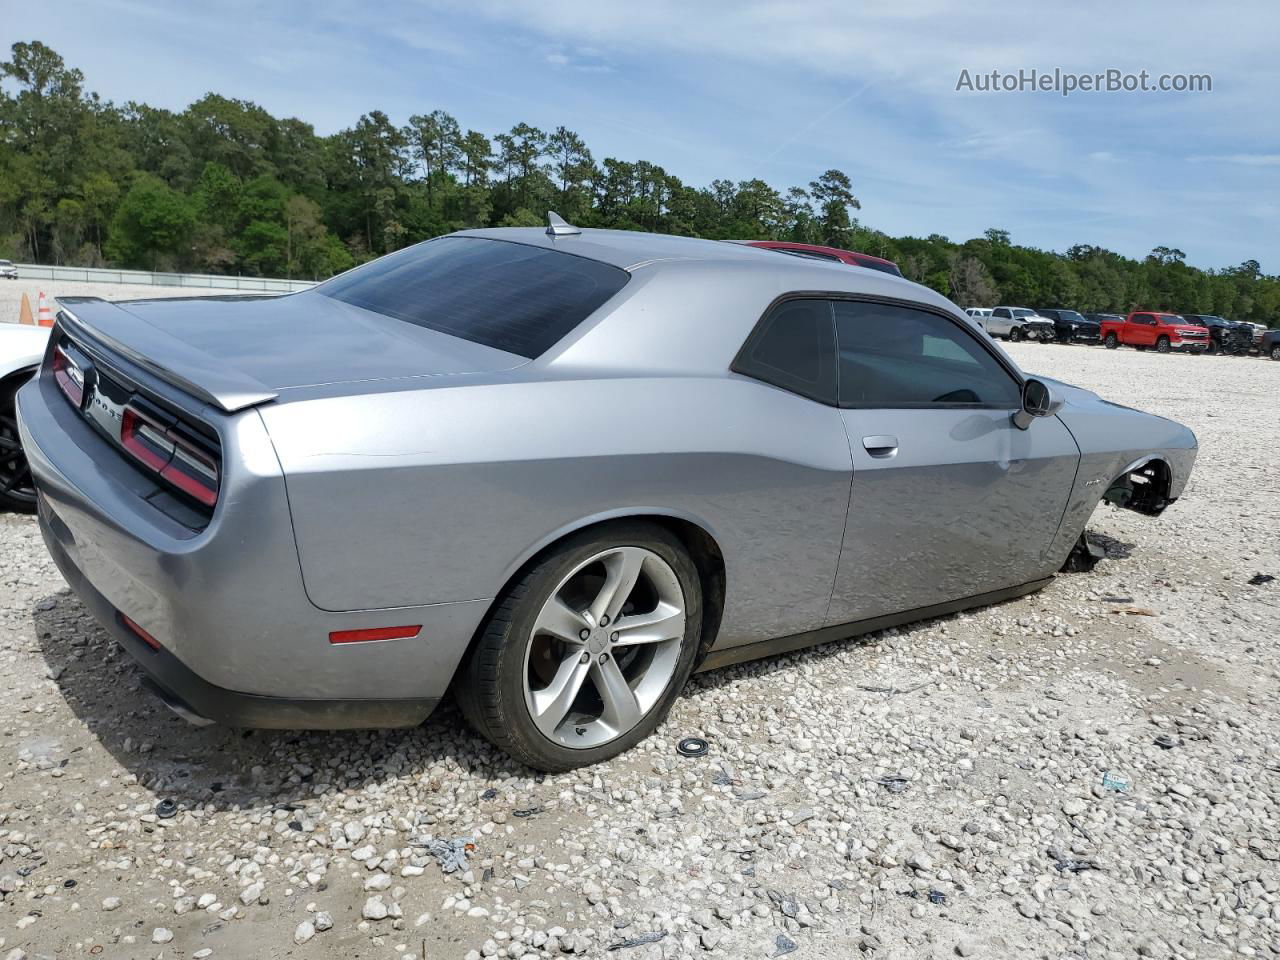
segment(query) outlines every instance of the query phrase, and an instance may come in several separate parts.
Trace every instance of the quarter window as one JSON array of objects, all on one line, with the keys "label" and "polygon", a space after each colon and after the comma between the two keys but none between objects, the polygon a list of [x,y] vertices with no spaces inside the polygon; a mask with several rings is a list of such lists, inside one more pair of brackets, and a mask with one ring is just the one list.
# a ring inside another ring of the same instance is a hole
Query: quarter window
[{"label": "quarter window", "polygon": [[834,404],[836,399],[835,344],[830,301],[814,299],[796,299],[782,302],[773,308],[744,345],[733,365],[735,371],[823,403]]},{"label": "quarter window", "polygon": [[914,308],[868,302],[837,301],[833,304],[838,348],[838,394],[840,406],[893,408],[950,405],[1014,408],[1020,405],[1020,386],[1014,377],[962,325],[942,316]]}]

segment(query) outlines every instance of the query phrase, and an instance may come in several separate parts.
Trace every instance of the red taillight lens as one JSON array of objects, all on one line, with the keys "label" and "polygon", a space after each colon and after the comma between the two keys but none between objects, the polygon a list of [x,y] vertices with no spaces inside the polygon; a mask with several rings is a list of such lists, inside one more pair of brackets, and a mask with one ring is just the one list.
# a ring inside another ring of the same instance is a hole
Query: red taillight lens
[{"label": "red taillight lens", "polygon": [[353,643],[412,638],[417,636],[421,630],[421,625],[402,626],[358,629],[330,632],[329,641],[334,644]]},{"label": "red taillight lens", "polygon": [[77,409],[82,405],[84,397],[84,378],[82,370],[68,356],[60,347],[55,347],[52,362],[52,368],[55,381],[63,392]]},{"label": "red taillight lens", "polygon": [[133,407],[126,407],[122,413],[121,424],[121,442],[125,449],[154,471],[160,472],[167,466],[174,453],[174,443],[167,437],[167,427],[153,420]]},{"label": "red taillight lens", "polygon": [[161,649],[161,644],[149,633],[129,617],[120,613],[120,618],[125,627],[137,636],[152,649],[157,651]]},{"label": "red taillight lens", "polygon": [[181,490],[207,506],[213,506],[217,500],[219,484],[218,466],[209,456],[170,432],[169,436],[174,442],[173,459],[160,471],[160,475],[167,479]]},{"label": "red taillight lens", "polygon": [[121,420],[121,443],[134,457],[185,493],[207,506],[213,506],[217,501],[219,486],[219,467],[212,457],[173,428],[167,426],[130,404],[123,412]]}]

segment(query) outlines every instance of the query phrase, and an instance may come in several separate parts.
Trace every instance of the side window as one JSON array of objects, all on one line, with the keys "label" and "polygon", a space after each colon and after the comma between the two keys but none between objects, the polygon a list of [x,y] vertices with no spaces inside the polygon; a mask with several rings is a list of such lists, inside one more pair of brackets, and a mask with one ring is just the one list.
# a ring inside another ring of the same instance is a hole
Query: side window
[{"label": "side window", "polygon": [[1149,314],[1135,314],[1133,322],[1144,325],[1154,325],[1154,317]]},{"label": "side window", "polygon": [[1020,386],[1016,379],[960,324],[937,314],[907,307],[866,302],[837,301],[833,303],[839,356],[838,391],[840,406],[895,408],[958,404],[1016,409],[1020,403]]},{"label": "side window", "polygon": [[734,371],[823,403],[835,405],[836,399],[836,369],[835,344],[830,301],[814,299],[795,299],[781,302],[763,319],[741,349],[732,367]]},{"label": "side window", "polygon": [[993,316],[1005,319],[1010,318],[1010,311],[1005,308],[996,308],[993,312]]}]

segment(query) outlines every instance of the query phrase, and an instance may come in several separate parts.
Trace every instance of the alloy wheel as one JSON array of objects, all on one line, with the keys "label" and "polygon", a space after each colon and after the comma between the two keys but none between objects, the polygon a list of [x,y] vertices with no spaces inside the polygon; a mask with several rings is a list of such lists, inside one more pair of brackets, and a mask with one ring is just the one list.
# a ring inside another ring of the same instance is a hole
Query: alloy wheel
[{"label": "alloy wheel", "polygon": [[545,601],[528,636],[524,659],[524,695],[531,719],[544,737],[562,746],[579,749],[595,748],[631,731],[664,695],[677,669],[686,631],[686,603],[678,576],[671,566],[654,552],[636,545],[609,548],[583,561],[568,574]]},{"label": "alloy wheel", "polygon": [[22,449],[16,421],[12,416],[0,414],[0,498],[5,498],[19,505],[27,506],[35,504],[36,494],[34,484],[25,453]]}]

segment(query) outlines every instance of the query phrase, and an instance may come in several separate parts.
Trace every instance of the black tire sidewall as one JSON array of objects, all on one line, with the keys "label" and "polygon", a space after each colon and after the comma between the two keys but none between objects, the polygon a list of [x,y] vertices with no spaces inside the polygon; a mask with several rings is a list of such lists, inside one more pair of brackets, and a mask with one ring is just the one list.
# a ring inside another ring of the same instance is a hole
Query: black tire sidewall
[{"label": "black tire sidewall", "polygon": [[[29,500],[14,497],[6,493],[0,493],[0,509],[23,513],[34,513],[36,508],[36,502],[34,498]],[[17,431],[16,419],[13,415],[13,409],[0,409],[0,415],[7,420],[12,420],[14,435],[18,436]]]},{"label": "black tire sidewall", "polygon": [[[664,719],[685,685],[696,658],[701,637],[702,601],[699,573],[679,540],[660,525],[644,522],[612,523],[568,538],[536,563],[519,583],[519,597],[510,608],[510,619],[491,621],[479,643],[496,649],[497,682],[484,685],[490,701],[503,718],[503,730],[494,732],[481,723],[481,732],[517,759],[536,769],[557,772],[594,764],[623,753],[651,734]],[[537,728],[529,714],[524,695],[525,649],[533,624],[544,602],[569,572],[595,554],[617,546],[636,546],[652,551],[669,564],[676,573],[685,596],[686,631],[681,654],[668,687],[661,698],[633,730],[606,744],[582,750],[565,747],[546,738]]]}]

